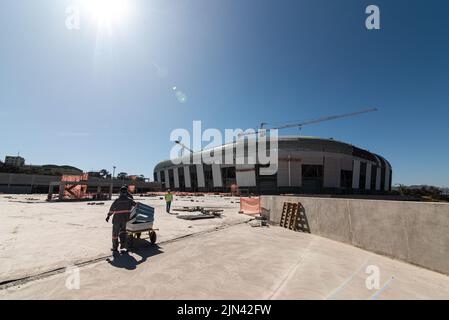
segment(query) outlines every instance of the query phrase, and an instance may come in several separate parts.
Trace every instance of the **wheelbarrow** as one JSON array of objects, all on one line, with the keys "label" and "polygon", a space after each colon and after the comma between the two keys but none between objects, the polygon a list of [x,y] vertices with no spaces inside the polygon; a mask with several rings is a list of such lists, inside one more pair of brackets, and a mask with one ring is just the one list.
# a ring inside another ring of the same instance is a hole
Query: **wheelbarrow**
[{"label": "wheelbarrow", "polygon": [[159,231],[159,229],[148,228],[150,229],[140,230],[128,230],[127,228],[127,244],[128,248],[132,248],[136,239],[141,239],[142,234],[148,233],[148,237],[143,239],[149,239],[151,243],[151,244],[155,244],[157,240],[157,236],[156,231]]},{"label": "wheelbarrow", "polygon": [[152,244],[155,244],[157,240],[157,236],[156,232],[160,229],[153,229],[154,215],[154,208],[141,203],[137,203],[137,205],[133,209],[130,214],[130,219],[127,223],[126,227],[127,237],[127,245],[130,249],[132,247],[136,239],[140,239],[143,233],[148,233],[148,238]]}]

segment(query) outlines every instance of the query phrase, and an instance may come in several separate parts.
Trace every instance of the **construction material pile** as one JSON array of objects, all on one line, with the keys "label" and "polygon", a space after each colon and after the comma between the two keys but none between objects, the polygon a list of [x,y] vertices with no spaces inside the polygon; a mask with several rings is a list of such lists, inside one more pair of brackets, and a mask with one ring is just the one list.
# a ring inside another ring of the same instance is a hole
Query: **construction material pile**
[{"label": "construction material pile", "polygon": [[150,206],[141,203],[137,203],[137,204],[133,209],[130,214],[130,219],[127,224],[127,230],[132,231],[137,231],[148,230],[153,228],[154,218],[154,208]]},{"label": "construction material pile", "polygon": [[194,207],[189,207],[175,208],[174,211],[177,211],[193,213],[197,213],[198,214],[190,215],[181,215],[177,216],[177,218],[187,220],[196,220],[207,219],[220,218],[224,210],[215,208],[206,208],[198,206],[192,206]]}]

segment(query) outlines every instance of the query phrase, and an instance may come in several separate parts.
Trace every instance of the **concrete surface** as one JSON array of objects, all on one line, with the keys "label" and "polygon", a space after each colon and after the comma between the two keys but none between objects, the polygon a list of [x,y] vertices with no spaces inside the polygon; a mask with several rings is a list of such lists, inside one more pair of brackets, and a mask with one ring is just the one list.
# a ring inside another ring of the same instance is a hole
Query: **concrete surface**
[{"label": "concrete surface", "polygon": [[[46,195],[0,195],[0,213],[2,221],[0,225],[0,282],[26,277],[73,264],[110,255],[112,224],[104,221],[112,201],[104,201],[105,205],[89,205],[85,202],[57,203],[48,203],[44,201]],[[158,197],[146,198],[141,198],[137,196],[136,200],[155,207],[155,221],[154,228],[161,229],[157,233],[159,242],[213,229],[226,225],[243,222],[249,220],[248,216],[238,214],[238,198],[222,198],[218,196],[198,197],[194,199],[174,197],[173,207],[184,206],[206,206],[223,208],[224,212],[221,219],[190,221],[185,221],[165,213],[165,202]]]},{"label": "concrete surface", "polygon": [[[111,202],[106,200],[105,205],[89,205],[85,202],[69,203],[45,203],[45,196],[15,196],[0,195],[0,284],[0,299],[127,299],[137,292],[145,299],[431,299],[449,299],[449,277],[441,274],[382,256],[342,243],[351,240],[361,246],[379,238],[365,223],[370,223],[384,235],[394,231],[401,223],[415,232],[415,238],[407,233],[409,246],[422,240],[420,224],[434,224],[436,238],[431,243],[438,247],[445,245],[445,220],[418,217],[420,210],[413,211],[413,206],[407,211],[413,220],[391,220],[388,214],[364,217],[365,210],[376,211],[373,203],[350,204],[343,202],[336,204],[309,199],[314,202],[305,203],[312,232],[339,240],[335,241],[314,235],[294,232],[278,227],[261,228],[251,227],[249,223],[250,217],[238,214],[239,207],[238,198],[227,198],[216,196],[175,198],[174,206],[200,206],[224,208],[222,219],[186,221],[164,213],[164,201],[157,197],[135,199],[156,208],[155,228],[159,228],[157,246],[152,246],[144,239],[133,253],[111,256],[109,251],[111,243],[111,224],[104,221]],[[382,239],[374,249],[395,248],[394,254],[402,252],[402,235],[398,233],[395,238]],[[79,264],[80,290],[67,290],[66,283],[71,274],[65,269],[75,264]],[[367,273],[379,271],[379,287],[368,290],[365,282],[375,276]],[[433,255],[422,251],[423,259],[431,259]],[[276,219],[276,206],[271,209],[272,218]],[[385,210],[395,210],[394,205]]]},{"label": "concrete surface", "polygon": [[[0,299],[128,299],[135,296],[141,299],[431,299],[449,299],[449,277],[444,275],[365,251],[345,244],[309,234],[293,232],[279,227],[253,228],[246,224],[242,224],[154,247],[143,244],[136,252],[86,266],[79,269],[80,286],[78,290],[68,290],[65,283],[71,275],[62,273],[18,286],[0,290]],[[379,270],[378,288],[367,289],[366,283],[374,274],[366,274],[367,271]]]},{"label": "concrete surface", "polygon": [[385,255],[443,273],[449,274],[449,203],[433,203],[348,199],[315,198],[305,197],[263,196],[261,200],[265,213],[275,224],[279,224],[284,202],[301,202],[304,208],[311,233],[353,245],[373,252]]}]

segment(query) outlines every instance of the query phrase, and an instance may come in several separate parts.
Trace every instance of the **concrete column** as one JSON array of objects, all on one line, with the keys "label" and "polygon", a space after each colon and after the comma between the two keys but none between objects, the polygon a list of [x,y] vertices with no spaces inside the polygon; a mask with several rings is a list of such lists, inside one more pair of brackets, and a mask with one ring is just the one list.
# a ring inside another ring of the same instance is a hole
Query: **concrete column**
[{"label": "concrete column", "polygon": [[212,164],[212,168],[213,180],[214,187],[222,187],[223,185],[221,171],[221,166],[218,164]]},{"label": "concrete column", "polygon": [[376,191],[380,191],[381,189],[381,168],[379,167],[377,168],[376,177]]},{"label": "concrete column", "polygon": [[280,187],[302,187],[302,162],[297,154],[292,154],[290,158],[284,155],[280,158],[278,165],[277,180],[277,185]]},{"label": "concrete column", "polygon": [[361,164],[360,161],[356,160],[354,160],[353,165],[353,171],[352,184],[352,188],[354,189],[358,189],[360,188],[359,184],[360,180],[360,168]]},{"label": "concrete column", "polygon": [[385,172],[385,178],[384,191],[389,191],[389,190],[390,184],[389,186],[390,181],[391,169],[388,165]]},{"label": "concrete column", "polygon": [[157,182],[161,182],[161,172],[159,171],[156,172],[157,178]]},{"label": "concrete column", "polygon": [[281,158],[281,161],[280,159],[278,164],[277,181],[277,185],[281,187],[284,187],[289,186],[289,176],[288,161],[285,161],[286,158]]},{"label": "concrete column", "polygon": [[205,187],[205,183],[204,172],[203,165],[201,164],[197,164],[196,166],[197,174],[198,186],[199,188],[203,188]]},{"label": "concrete column", "polygon": [[30,192],[29,192],[31,195],[33,187],[35,182],[36,176],[34,175],[33,174],[31,183],[30,188]]},{"label": "concrete column", "polygon": [[302,185],[302,164],[298,157],[295,157],[291,162],[291,172],[292,186],[295,187],[301,187]]},{"label": "concrete column", "polygon": [[179,176],[178,169],[176,166],[174,169],[173,167],[174,183],[174,188],[179,188]]},{"label": "concrete column", "polygon": [[366,190],[370,190],[371,188],[371,183],[372,165],[371,163],[367,163],[366,177],[365,188]]},{"label": "concrete column", "polygon": [[61,182],[59,186],[59,200],[62,200],[64,198],[65,182]]},{"label": "concrete column", "polygon": [[255,165],[236,165],[236,182],[239,187],[255,187],[256,185],[256,178]]},{"label": "concrete column", "polygon": [[185,187],[187,188],[191,188],[191,182],[190,171],[189,166],[184,166],[184,171]]},{"label": "concrete column", "polygon": [[323,186],[326,188],[339,188],[341,183],[341,162],[340,158],[328,156],[326,156],[324,160],[324,177]]},{"label": "concrete column", "polygon": [[169,177],[168,169],[166,169],[164,170],[165,180],[165,186],[166,188],[170,188],[170,184]]}]

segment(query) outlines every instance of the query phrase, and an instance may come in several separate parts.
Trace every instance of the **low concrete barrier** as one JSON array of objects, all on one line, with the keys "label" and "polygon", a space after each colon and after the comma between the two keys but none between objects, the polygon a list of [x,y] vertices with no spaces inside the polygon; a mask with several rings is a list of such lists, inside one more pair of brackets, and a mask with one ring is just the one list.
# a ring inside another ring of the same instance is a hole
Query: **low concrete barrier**
[{"label": "low concrete barrier", "polygon": [[279,224],[284,202],[299,202],[304,206],[303,210],[310,232],[314,234],[356,246],[366,250],[385,255],[449,275],[449,203],[434,203],[349,199],[338,199],[282,196],[261,196],[261,203],[262,211],[274,224]]}]

